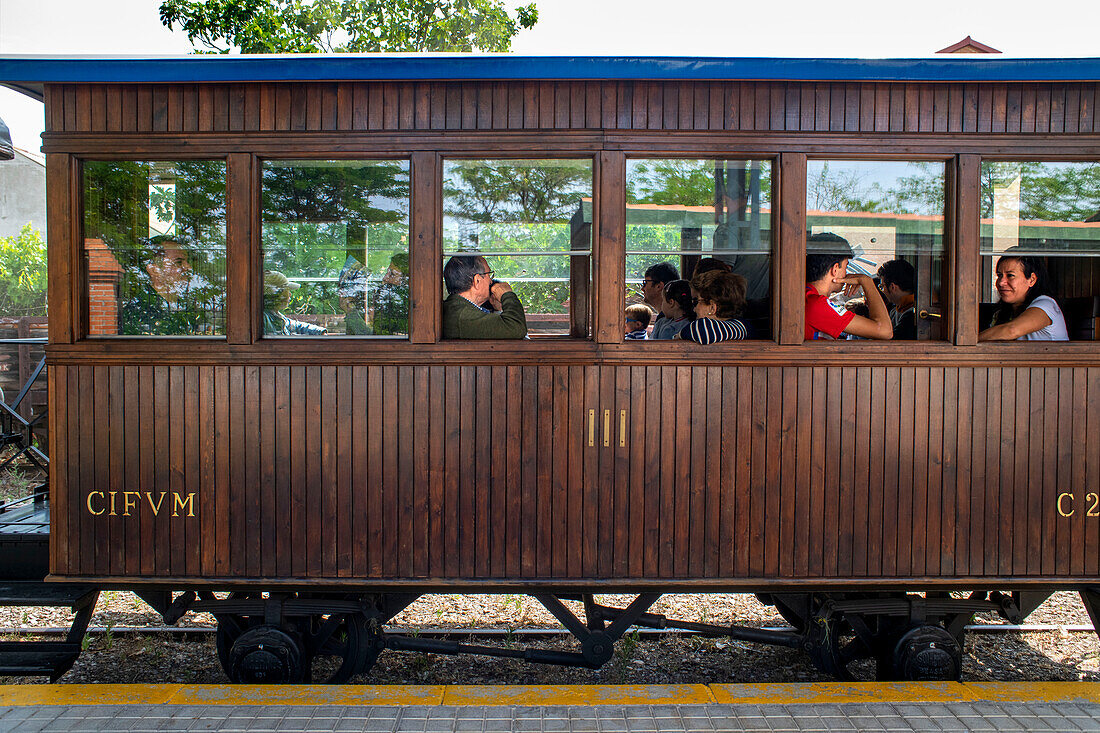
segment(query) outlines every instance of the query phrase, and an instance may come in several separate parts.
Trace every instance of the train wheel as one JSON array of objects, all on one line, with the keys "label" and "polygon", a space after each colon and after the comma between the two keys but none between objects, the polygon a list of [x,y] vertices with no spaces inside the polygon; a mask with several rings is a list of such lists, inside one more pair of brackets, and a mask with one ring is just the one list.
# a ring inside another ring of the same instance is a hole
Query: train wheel
[{"label": "train wheel", "polygon": [[962,644],[941,625],[926,625],[912,626],[899,637],[893,651],[893,673],[899,679],[918,681],[951,681],[960,679],[962,664]]},{"label": "train wheel", "polygon": [[301,645],[297,639],[278,627],[265,624],[253,627],[242,633],[233,643],[229,651],[227,674],[232,682],[248,684],[271,684],[294,683],[303,681],[305,671],[303,664]]},{"label": "train wheel", "polygon": [[335,614],[313,615],[301,626],[307,661],[305,666],[306,682],[318,682],[330,684],[344,683],[356,674],[368,671],[373,665],[379,653],[378,634],[373,632],[367,619],[361,614]]},{"label": "train wheel", "polygon": [[[261,624],[263,618],[231,614],[217,614],[218,625],[216,635],[216,647],[219,660],[226,675],[232,678],[231,672],[230,653],[234,642],[246,631]],[[238,592],[229,593],[228,599],[246,599],[259,597],[259,594]]]}]

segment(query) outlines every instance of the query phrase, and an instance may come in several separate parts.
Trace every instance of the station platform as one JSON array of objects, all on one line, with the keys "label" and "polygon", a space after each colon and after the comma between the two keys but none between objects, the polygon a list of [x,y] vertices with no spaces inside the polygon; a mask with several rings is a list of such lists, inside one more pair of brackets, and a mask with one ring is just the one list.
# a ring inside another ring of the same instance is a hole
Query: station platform
[{"label": "station platform", "polygon": [[754,730],[781,731],[1100,731],[1100,686],[1096,683],[1028,683],[827,683],[583,686],[411,686],[27,685],[0,686],[0,731],[368,731],[372,733],[416,731],[575,731],[579,733],[685,732]]}]

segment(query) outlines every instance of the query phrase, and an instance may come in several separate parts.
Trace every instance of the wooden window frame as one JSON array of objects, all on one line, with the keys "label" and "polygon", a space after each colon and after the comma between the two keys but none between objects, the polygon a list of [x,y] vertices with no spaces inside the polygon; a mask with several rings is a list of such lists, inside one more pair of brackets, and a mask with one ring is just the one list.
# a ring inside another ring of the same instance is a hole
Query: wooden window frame
[{"label": "wooden window frame", "polygon": [[[49,270],[50,280],[56,277],[69,282],[68,307],[59,308],[67,313],[58,328],[58,343],[79,344],[99,343],[124,344],[128,347],[143,344],[171,345],[180,350],[233,343],[231,334],[240,329],[240,313],[234,318],[234,301],[232,279],[238,270],[248,263],[232,246],[234,227],[246,226],[250,213],[233,203],[231,161],[235,154],[217,155],[118,154],[107,156],[96,155],[64,156],[58,168],[57,176],[68,175],[70,188],[66,207],[58,194],[49,201],[57,200],[63,207],[56,217],[62,224],[61,230],[69,239],[67,248],[57,244],[56,248],[49,250],[51,262],[55,251],[68,259],[68,268],[59,263]],[[85,162],[176,162],[221,160],[225,166],[226,254],[225,333],[220,335],[110,335],[97,337],[89,336],[89,314],[86,265],[83,257],[85,212],[83,199]],[[50,344],[55,343],[54,334],[50,329]],[[69,219],[68,226],[64,226],[65,217]],[[49,223],[54,224],[53,217],[49,217]]]},{"label": "wooden window frame", "polygon": [[[336,345],[343,343],[350,344],[351,348],[390,343],[426,343],[415,339],[423,337],[420,331],[414,331],[414,323],[420,323],[422,332],[425,315],[413,313],[423,306],[422,287],[414,287],[418,279],[412,276],[423,268],[424,245],[431,246],[430,236],[426,239],[418,229],[416,180],[414,154],[387,153],[373,155],[353,154],[324,155],[320,154],[278,156],[251,154],[250,187],[249,194],[254,213],[250,220],[253,230],[247,233],[250,244],[249,304],[249,340],[238,343],[254,344],[263,341],[288,344],[318,339],[336,349],[345,348]],[[407,339],[374,336],[306,337],[264,335],[262,322],[264,261],[262,243],[262,178],[263,164],[269,160],[293,161],[405,161],[409,167],[409,226],[408,237],[410,262],[409,335]],[[425,318],[432,318],[429,312]]]}]

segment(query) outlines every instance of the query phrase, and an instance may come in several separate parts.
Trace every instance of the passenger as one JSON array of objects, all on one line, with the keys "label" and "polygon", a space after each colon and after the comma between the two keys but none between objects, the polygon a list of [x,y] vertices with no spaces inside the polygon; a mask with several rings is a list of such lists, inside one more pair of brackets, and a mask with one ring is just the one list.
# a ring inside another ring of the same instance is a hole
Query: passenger
[{"label": "passenger", "polygon": [[1049,288],[1045,272],[1039,259],[1031,256],[1004,255],[998,261],[996,267],[996,287],[1000,296],[1000,305],[993,317],[991,326],[979,334],[979,341],[1026,340],[1069,341],[1068,333],[1062,312],[1058,304],[1049,294]]},{"label": "passenger", "polygon": [[646,304],[642,303],[638,303],[627,306],[625,310],[625,340],[644,340],[647,336],[647,329],[652,317],[652,312]]},{"label": "passenger", "polygon": [[188,255],[190,243],[187,239],[173,235],[159,235],[148,240],[135,265],[124,269],[120,284],[119,333],[123,335],[183,335],[204,333],[210,326],[206,317],[210,304],[205,302],[204,280],[195,274]]},{"label": "passenger", "polygon": [[738,318],[745,306],[745,280],[743,276],[719,270],[713,270],[694,276],[691,281],[691,289],[698,294],[695,307],[696,319],[692,321],[678,334],[678,338],[702,344],[710,344],[727,340],[741,340],[747,337],[748,329],[745,323]]},{"label": "passenger", "polygon": [[[675,280],[666,285],[664,294],[663,317],[668,323],[662,332],[669,335],[657,336],[657,326],[654,327],[654,334],[650,338],[658,338],[671,339],[676,337],[685,326],[695,319],[694,307],[689,283],[685,280]],[[662,320],[658,317],[658,323]]]},{"label": "passenger", "polygon": [[292,291],[300,287],[297,283],[291,282],[282,272],[270,270],[264,274],[263,291],[264,308],[262,316],[264,335],[322,335],[327,333],[327,328],[292,319],[281,313],[289,304]]},{"label": "passenger", "polygon": [[362,336],[370,334],[370,329],[366,321],[365,301],[367,278],[361,262],[353,256],[348,256],[338,276],[337,291],[339,306],[344,315],[344,331],[346,335]]},{"label": "passenger", "polygon": [[662,262],[649,267],[645,272],[642,285],[642,293],[644,301],[656,312],[657,316],[650,334],[649,339],[667,339],[673,336],[671,324],[664,315],[664,291],[666,284],[679,279],[679,274],[675,266],[667,262]]},{"label": "passenger", "polygon": [[399,252],[392,257],[386,272],[381,279],[381,283],[374,293],[371,303],[371,331],[376,335],[386,335],[405,334],[408,330],[409,290],[407,275],[409,264],[409,255],[405,252]]},{"label": "passenger", "polygon": [[[892,338],[893,327],[884,302],[872,279],[864,274],[848,275],[847,268],[853,253],[848,241],[832,233],[819,233],[807,239],[805,309],[805,337],[806,341],[826,338],[835,340],[845,333],[865,338],[885,340]],[[843,290],[846,285],[853,296],[856,289],[862,289],[871,317],[864,317],[848,311],[840,312],[829,303],[828,296]]]},{"label": "passenger", "polygon": [[[493,271],[489,267],[484,257],[477,255],[455,255],[450,258],[444,268],[444,281],[449,294],[443,304],[442,328],[444,338],[459,339],[523,339],[527,333],[525,313],[521,302],[507,283],[492,280]],[[499,303],[501,311],[495,312],[485,307],[486,302]]]},{"label": "passenger", "polygon": [[914,267],[905,260],[895,259],[882,264],[878,270],[881,291],[894,307],[891,313],[891,321],[893,325],[893,339],[898,340],[917,340],[915,299],[916,277]]}]

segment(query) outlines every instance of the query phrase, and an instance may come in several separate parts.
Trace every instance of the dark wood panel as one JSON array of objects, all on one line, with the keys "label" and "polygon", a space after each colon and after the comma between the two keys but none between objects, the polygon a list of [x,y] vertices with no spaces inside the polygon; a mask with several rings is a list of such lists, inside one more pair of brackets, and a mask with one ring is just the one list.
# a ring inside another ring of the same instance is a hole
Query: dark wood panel
[{"label": "dark wood panel", "polygon": [[658,130],[727,129],[737,131],[790,130],[848,132],[978,132],[1069,133],[1094,131],[1096,83],[880,83],[606,81],[578,82],[473,81],[465,82],[346,82],[149,85],[47,85],[48,122],[50,131],[163,132],[289,130],[320,131],[357,130],[591,129]]},{"label": "dark wood panel", "polygon": [[[615,366],[317,366],[56,366],[51,374],[55,464],[53,569],[66,576],[485,579],[669,578],[706,581],[747,579],[981,577],[1081,578],[1096,574],[1097,519],[1085,517],[1098,470],[1095,399],[1100,390],[1099,368]],[[1058,514],[1058,494],[1074,493],[1072,516]]]}]

